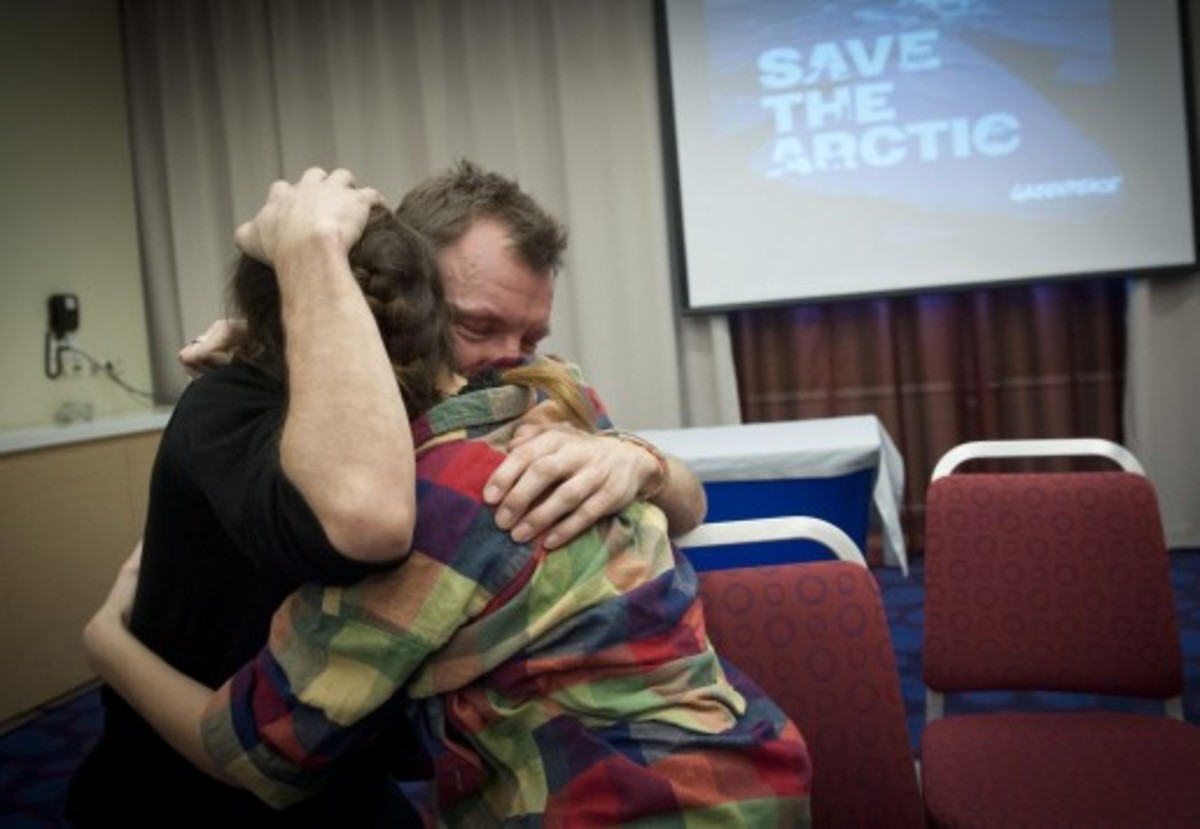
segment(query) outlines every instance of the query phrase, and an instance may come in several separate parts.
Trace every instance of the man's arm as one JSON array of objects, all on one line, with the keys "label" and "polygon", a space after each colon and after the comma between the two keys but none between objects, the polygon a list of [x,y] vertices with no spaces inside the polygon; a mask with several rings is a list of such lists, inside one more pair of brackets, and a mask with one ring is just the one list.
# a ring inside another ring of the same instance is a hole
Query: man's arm
[{"label": "man's arm", "polygon": [[703,521],[707,507],[706,496],[700,481],[686,465],[642,442],[618,439],[619,435],[587,433],[565,424],[523,426],[517,431],[506,460],[492,475],[484,491],[485,500],[497,506],[497,524],[512,531],[514,540],[524,541],[546,531],[546,547],[560,547],[584,531],[602,517],[616,512],[639,498],[646,498],[664,511],[672,536],[688,532]]},{"label": "man's arm", "polygon": [[310,505],[333,545],[346,556],[363,561],[386,561],[400,557],[408,551],[415,515],[415,460],[408,420],[389,360],[375,322],[349,267],[348,252],[362,232],[371,208],[383,202],[375,189],[355,187],[350,172],[338,169],[328,175],[316,168],[306,171],[297,183],[275,182],[259,215],[237,229],[236,242],[244,252],[274,267],[280,288],[288,373],[288,406],[280,442],[280,460],[285,473]]},{"label": "man's arm", "polygon": [[[549,448],[557,457],[524,475],[543,449],[541,445],[532,446],[524,457],[513,458],[492,478],[488,503],[501,504],[502,526],[507,529],[522,523],[527,525],[514,534],[519,542],[549,529],[548,547],[562,546],[590,526],[598,518],[623,508],[645,492],[652,491],[661,470],[636,451],[621,459],[622,452],[606,442],[599,444],[599,455],[587,448],[591,436],[579,431],[580,444],[572,449],[565,444],[573,439],[567,438],[556,448]],[[699,480],[686,465],[667,454],[669,483],[650,500],[665,512],[672,535],[680,535],[702,523],[707,509],[705,493]],[[191,376],[196,376],[208,368],[228,362],[244,322],[237,320],[216,320],[205,334],[180,349],[179,359]],[[571,487],[542,502],[537,511],[529,512],[529,507],[546,488],[571,481]],[[524,427],[523,437],[530,438],[538,427]],[[515,488],[519,478],[523,487]]]}]

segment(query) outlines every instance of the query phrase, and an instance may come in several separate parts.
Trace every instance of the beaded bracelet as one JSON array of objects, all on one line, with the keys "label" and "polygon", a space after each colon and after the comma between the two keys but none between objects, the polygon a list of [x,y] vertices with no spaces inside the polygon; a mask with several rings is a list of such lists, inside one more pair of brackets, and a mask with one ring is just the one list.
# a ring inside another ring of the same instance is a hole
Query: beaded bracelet
[{"label": "beaded bracelet", "polygon": [[621,430],[614,429],[605,431],[603,434],[611,436],[623,441],[637,445],[649,453],[654,459],[658,466],[660,477],[659,483],[650,491],[643,494],[639,492],[639,499],[651,501],[659,496],[666,488],[670,481],[670,467],[666,456],[654,445],[635,434]]}]

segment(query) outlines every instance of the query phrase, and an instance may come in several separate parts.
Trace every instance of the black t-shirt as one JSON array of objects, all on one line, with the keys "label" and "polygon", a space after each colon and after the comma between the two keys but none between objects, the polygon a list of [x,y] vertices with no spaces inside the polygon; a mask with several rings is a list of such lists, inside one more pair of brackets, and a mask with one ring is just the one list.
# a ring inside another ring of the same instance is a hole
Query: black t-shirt
[{"label": "black t-shirt", "polygon": [[[130,624],[133,633],[174,667],[214,689],[257,653],[267,639],[271,615],[286,596],[306,580],[337,584],[356,580],[378,569],[343,557],[331,546],[314,514],[280,468],[278,442],[286,403],[282,386],[248,365],[234,364],[197,378],[184,392],[164,432],[152,472],[139,583]],[[381,733],[381,743],[339,765],[339,773],[323,793],[282,813],[272,810],[248,793],[214,781],[179,756],[115,694],[104,689],[106,721],[100,741],[78,770],[69,793],[68,816],[76,825],[218,826],[218,821],[241,817],[259,826],[402,826],[416,820],[397,795],[383,767],[383,757],[419,753],[409,727],[397,717]]]}]

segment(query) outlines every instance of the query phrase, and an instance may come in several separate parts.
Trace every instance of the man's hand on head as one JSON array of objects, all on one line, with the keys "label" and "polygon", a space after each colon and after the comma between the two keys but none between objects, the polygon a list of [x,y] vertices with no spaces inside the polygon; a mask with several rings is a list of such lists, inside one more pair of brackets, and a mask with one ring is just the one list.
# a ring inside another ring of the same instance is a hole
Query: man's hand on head
[{"label": "man's hand on head", "polygon": [[[265,204],[252,219],[239,226],[235,233],[235,242],[243,253],[272,266],[279,255],[312,239],[333,239],[347,251],[361,235],[373,206],[385,204],[381,194],[373,188],[356,186],[353,174],[343,168],[327,173],[319,168],[309,168],[295,184],[278,180],[270,186]],[[176,356],[193,379],[211,368],[229,363],[245,328],[244,320],[216,320],[206,332],[182,347]]]},{"label": "man's hand on head", "polygon": [[352,172],[339,168],[329,173],[315,166],[305,171],[297,182],[275,181],[269,189],[267,200],[255,217],[239,226],[235,232],[235,242],[242,252],[268,265],[276,265],[278,257],[296,245],[312,239],[331,236],[341,242],[347,252],[360,237],[372,207],[385,204],[382,195],[372,187],[357,188]]}]

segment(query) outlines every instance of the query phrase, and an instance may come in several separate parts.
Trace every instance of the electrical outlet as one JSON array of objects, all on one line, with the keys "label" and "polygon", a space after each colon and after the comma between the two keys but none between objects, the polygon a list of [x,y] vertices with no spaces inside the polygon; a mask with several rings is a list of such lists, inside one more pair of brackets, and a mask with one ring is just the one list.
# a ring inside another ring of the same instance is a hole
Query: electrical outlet
[{"label": "electrical outlet", "polygon": [[65,366],[68,373],[74,376],[79,376],[83,375],[87,366],[86,362],[81,355],[72,351],[67,351],[64,356],[65,358]]},{"label": "electrical outlet", "polygon": [[92,364],[92,374],[106,374],[113,377],[119,378],[123,377],[125,366],[123,359],[118,358],[114,358],[101,363]]}]

